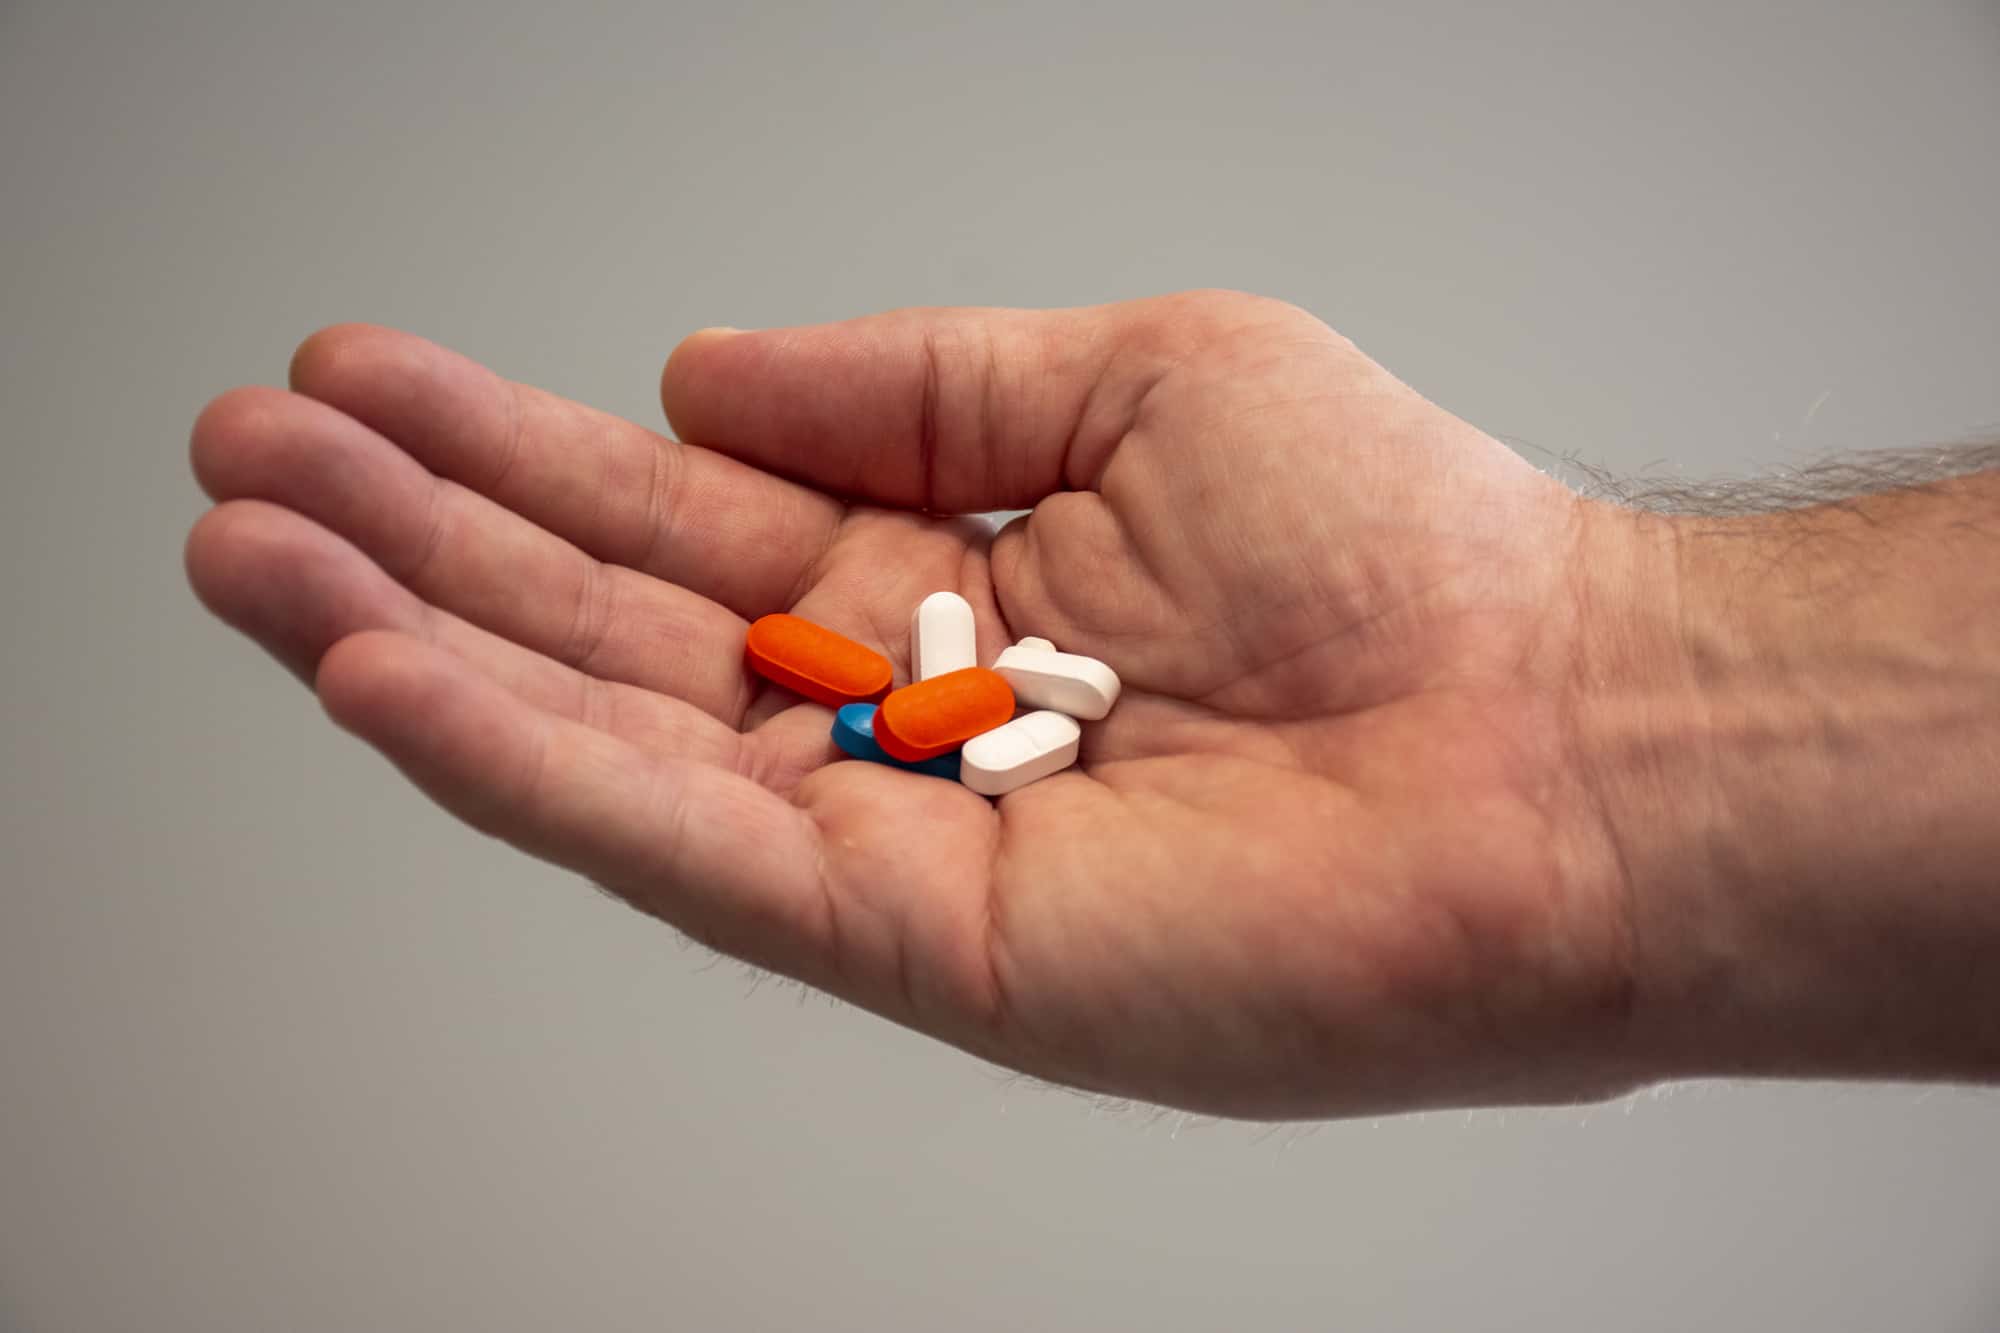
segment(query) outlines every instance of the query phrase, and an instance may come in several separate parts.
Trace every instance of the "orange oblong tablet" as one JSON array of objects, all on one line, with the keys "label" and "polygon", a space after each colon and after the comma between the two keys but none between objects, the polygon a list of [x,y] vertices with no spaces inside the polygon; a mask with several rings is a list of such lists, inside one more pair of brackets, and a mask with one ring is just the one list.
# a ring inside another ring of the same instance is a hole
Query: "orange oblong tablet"
[{"label": "orange oblong tablet", "polygon": [[955,749],[970,739],[1009,722],[1014,710],[1014,695],[1005,679],[989,668],[969,667],[945,673],[890,692],[876,712],[873,725],[876,740],[889,755],[906,762],[920,762]]},{"label": "orange oblong tablet", "polygon": [[750,625],[746,638],[746,658],[752,670],[777,684],[830,707],[875,700],[890,688],[893,673],[890,662],[877,652],[821,626],[792,615],[780,613],[763,616]]}]

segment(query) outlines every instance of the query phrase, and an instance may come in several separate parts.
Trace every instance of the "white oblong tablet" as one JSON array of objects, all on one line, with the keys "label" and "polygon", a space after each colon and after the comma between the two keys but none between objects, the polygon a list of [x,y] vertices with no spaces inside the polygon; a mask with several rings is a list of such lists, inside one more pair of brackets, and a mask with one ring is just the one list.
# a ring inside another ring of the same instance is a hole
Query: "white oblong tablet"
[{"label": "white oblong tablet", "polygon": [[1003,651],[992,668],[1007,680],[1020,706],[1052,710],[1085,720],[1103,719],[1117,699],[1121,688],[1117,675],[1102,661],[1081,655],[1040,650],[1017,645]]},{"label": "white oblong tablet", "polygon": [[968,741],[960,752],[960,778],[965,786],[983,795],[1000,796],[1065,769],[1077,761],[1081,727],[1071,718],[1055,711],[1038,711],[1024,715]]},{"label": "white oblong tablet", "polygon": [[913,682],[925,680],[954,671],[978,665],[975,621],[971,606],[964,598],[954,592],[940,591],[925,597],[913,613],[911,628],[911,672]]},{"label": "white oblong tablet", "polygon": [[1018,641],[1015,646],[1025,649],[1047,652],[1054,652],[1055,648],[1052,642],[1044,638],[1034,637],[1027,637]]}]

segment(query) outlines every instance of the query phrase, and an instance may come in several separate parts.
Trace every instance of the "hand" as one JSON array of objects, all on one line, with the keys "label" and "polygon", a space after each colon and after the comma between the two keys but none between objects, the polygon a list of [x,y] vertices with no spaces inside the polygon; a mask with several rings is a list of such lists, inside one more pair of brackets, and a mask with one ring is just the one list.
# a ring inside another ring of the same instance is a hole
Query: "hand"
[{"label": "hand", "polygon": [[[817,328],[695,335],[673,353],[661,386],[677,442],[499,377],[415,337],[358,325],[324,330],[298,349],[289,392],[241,388],[213,402],[194,427],[194,470],[217,504],[189,538],[190,577],[205,603],[314,684],[327,710],[467,823],[590,877],[711,946],[788,974],[998,1062],[1065,1084],[1258,1118],[1603,1095],[1646,1075],[1628,1053],[1635,979],[1625,888],[1613,842],[1566,761],[1566,705],[1589,609],[1569,573],[1596,548],[1578,501],[1490,438],[1430,404],[1301,310],[1233,293],[1199,293],[1072,312],[910,311]],[[747,619],[787,609],[879,648],[905,673],[910,608],[945,587],[976,607],[983,658],[1031,633],[1113,664],[1126,689],[1108,720],[1086,726],[1080,766],[993,803],[954,784],[842,759],[827,740],[831,713],[747,675],[741,653]],[[997,534],[957,513],[1033,507]]]}]

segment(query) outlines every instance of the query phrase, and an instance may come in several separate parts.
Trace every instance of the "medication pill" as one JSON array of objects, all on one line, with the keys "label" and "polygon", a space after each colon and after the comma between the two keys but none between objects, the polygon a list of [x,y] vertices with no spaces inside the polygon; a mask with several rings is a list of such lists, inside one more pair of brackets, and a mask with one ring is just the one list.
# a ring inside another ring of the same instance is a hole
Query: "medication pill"
[{"label": "medication pill", "polygon": [[746,658],[753,672],[808,698],[832,707],[880,698],[892,683],[892,668],[887,659],[867,647],[789,613],[764,615],[750,626],[746,638]]},{"label": "medication pill", "polygon": [[1017,647],[1029,650],[1048,652],[1055,651],[1053,643],[1045,638],[1033,637],[1027,637],[1018,641]]},{"label": "medication pill", "polygon": [[973,666],[896,689],[884,699],[873,721],[874,736],[888,754],[906,762],[916,762],[953,750],[978,735],[1008,722],[1014,711],[1014,698],[1005,680],[991,670]]},{"label": "medication pill", "polygon": [[1028,708],[1054,710],[1082,720],[1099,720],[1106,715],[1120,694],[1119,678],[1105,663],[1090,657],[1016,645],[1001,652],[992,669],[1006,679],[1020,704]]},{"label": "medication pill", "polygon": [[849,757],[956,781],[960,775],[960,759],[958,753],[948,753],[916,763],[907,763],[889,755],[874,737],[873,722],[878,705],[865,703],[843,705],[838,709],[832,731],[832,740]]},{"label": "medication pill", "polygon": [[1003,726],[968,740],[961,753],[961,780],[969,789],[987,796],[1000,796],[1067,768],[1077,760],[1080,738],[1080,724],[1062,713],[1044,710],[1024,714]]},{"label": "medication pill", "polygon": [[978,664],[974,615],[970,604],[959,594],[941,590],[924,598],[913,614],[911,625],[911,675],[913,681],[921,681]]}]

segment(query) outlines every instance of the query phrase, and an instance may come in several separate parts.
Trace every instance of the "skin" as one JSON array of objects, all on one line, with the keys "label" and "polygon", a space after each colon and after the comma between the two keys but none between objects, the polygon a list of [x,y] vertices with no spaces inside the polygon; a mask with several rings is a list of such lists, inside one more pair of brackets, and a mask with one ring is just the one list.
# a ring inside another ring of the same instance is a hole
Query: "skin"
[{"label": "skin", "polygon": [[[1305,312],[1275,301],[1212,291],[1071,311],[913,310],[816,328],[695,334],[670,357],[661,392],[675,440],[514,383],[414,336],[360,325],[325,329],[297,350],[288,391],[240,388],[212,402],[193,429],[194,471],[216,504],[190,534],[187,567],[203,602],[313,684],[327,712],[470,825],[583,874],[712,947],[786,974],[998,1063],[1062,1083],[1214,1113],[1267,1118],[1601,1096],[1708,1065],[1776,1072],[1811,1046],[1813,963],[1798,961],[1800,991],[1759,997],[1745,981],[1779,935],[1726,904],[1721,868],[1688,869],[1685,816],[1728,784],[1712,702],[1737,685],[1689,644],[1744,644],[1688,587],[1743,586],[1731,572],[1692,572],[1682,532],[1577,498],[1474,428],[1433,406]],[[758,681],[741,667],[747,620],[786,609],[876,647],[906,681],[909,609],[940,587],[967,596],[979,617],[982,661],[1027,634],[1110,662],[1125,684],[1112,715],[1087,727],[1078,767],[993,802],[953,784],[842,759],[828,739],[831,711]],[[999,532],[952,514],[1030,508]]]}]

